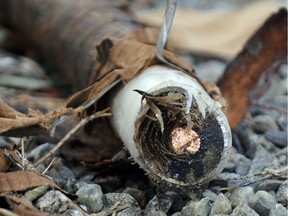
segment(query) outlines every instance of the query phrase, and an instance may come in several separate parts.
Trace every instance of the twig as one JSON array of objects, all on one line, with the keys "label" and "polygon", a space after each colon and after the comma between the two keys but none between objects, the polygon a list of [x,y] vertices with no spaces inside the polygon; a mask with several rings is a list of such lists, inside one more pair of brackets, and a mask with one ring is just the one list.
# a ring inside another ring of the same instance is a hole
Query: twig
[{"label": "twig", "polygon": [[250,178],[258,176],[262,176],[261,177],[250,182],[244,184],[238,187],[229,187],[219,189],[222,191],[228,190],[232,190],[241,187],[247,186],[255,183],[259,181],[275,177],[281,179],[287,179],[288,177],[288,166],[284,166],[276,170],[272,169],[267,169],[262,172],[252,173],[245,176],[242,176],[234,178],[230,178],[226,179],[227,181],[236,180],[241,180]]},{"label": "twig", "polygon": [[54,157],[47,167],[42,173],[43,176],[48,170],[49,170],[56,158]]},{"label": "twig", "polygon": [[2,208],[0,208],[0,215],[7,216],[16,216],[18,215],[6,209]]},{"label": "twig", "polygon": [[252,105],[257,106],[261,108],[269,110],[272,109],[281,113],[282,114],[287,114],[287,110],[284,109],[276,106],[272,104],[267,104],[261,103],[258,101],[254,101],[256,102],[252,102]]},{"label": "twig", "polygon": [[89,122],[100,117],[104,117],[112,115],[110,114],[112,113],[107,113],[108,109],[105,109],[105,110],[97,112],[83,119],[74,127],[70,130],[70,132],[65,135],[57,144],[54,148],[42,157],[36,161],[33,165],[36,167],[44,161],[56,153],[56,152],[65,142],[83,126]]}]

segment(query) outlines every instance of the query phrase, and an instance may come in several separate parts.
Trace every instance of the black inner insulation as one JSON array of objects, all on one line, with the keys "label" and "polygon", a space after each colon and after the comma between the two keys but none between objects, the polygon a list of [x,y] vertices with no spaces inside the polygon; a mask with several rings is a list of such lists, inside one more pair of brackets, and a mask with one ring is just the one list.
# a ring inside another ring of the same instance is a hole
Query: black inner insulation
[{"label": "black inner insulation", "polygon": [[[191,120],[193,124],[192,128],[199,136],[201,143],[200,149],[194,154],[189,153],[188,151],[182,154],[176,154],[172,148],[171,139],[171,133],[174,128],[179,127],[185,128],[187,124],[184,111],[185,97],[183,93],[183,98],[176,101],[172,101],[168,104],[157,103],[157,100],[153,101],[156,106],[160,109],[164,124],[164,130],[162,134],[159,122],[155,117],[155,113],[151,109],[146,107],[146,112],[138,120],[136,124],[136,134],[135,138],[137,147],[144,160],[148,161],[148,163],[152,172],[159,173],[167,178],[170,178],[187,183],[192,180],[197,182],[202,178],[208,175],[211,171],[215,169],[220,161],[222,153],[224,149],[224,139],[221,128],[215,116],[211,113],[206,113],[206,117],[204,120],[194,99],[190,111]],[[154,96],[166,96],[172,92],[164,91]]]}]

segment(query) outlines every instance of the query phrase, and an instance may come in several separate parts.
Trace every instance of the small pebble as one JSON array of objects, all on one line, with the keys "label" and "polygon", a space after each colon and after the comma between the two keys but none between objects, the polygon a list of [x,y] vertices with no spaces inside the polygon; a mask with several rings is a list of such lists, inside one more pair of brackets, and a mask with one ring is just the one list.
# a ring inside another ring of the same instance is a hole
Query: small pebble
[{"label": "small pebble", "polygon": [[251,208],[246,204],[244,203],[239,204],[236,208],[235,207],[231,215],[232,216],[259,216],[259,214],[257,213]]},{"label": "small pebble", "polygon": [[148,216],[166,216],[166,214],[164,212],[155,210],[151,210],[151,211],[143,215]]},{"label": "small pebble", "polygon": [[283,181],[274,179],[270,179],[266,180],[259,184],[257,188],[259,190],[271,191],[275,191],[276,192],[281,184],[283,183]]},{"label": "small pebble", "polygon": [[264,135],[266,139],[272,142],[273,143],[277,146],[281,148],[283,148],[287,146],[287,132],[285,131],[273,131],[267,130],[269,131],[266,131]]},{"label": "small pebble", "polygon": [[285,206],[287,207],[288,205],[288,180],[287,180],[280,185],[276,194],[276,198],[278,202],[279,202]]},{"label": "small pebble", "polygon": [[194,201],[191,202],[186,206],[182,209],[180,216],[188,216],[192,215],[199,216],[205,216],[209,214],[211,208],[210,199],[206,197],[207,198],[203,198],[199,201],[198,202]]},{"label": "small pebble", "polygon": [[214,203],[211,209],[210,215],[221,214],[228,214],[232,212],[232,207],[230,202],[223,193],[220,193]]},{"label": "small pebble", "polygon": [[277,120],[277,124],[278,124],[281,130],[286,131],[288,130],[288,119],[287,115],[281,115]]},{"label": "small pebble", "polygon": [[106,193],[104,196],[104,204],[106,209],[111,207],[115,204],[118,203],[119,206],[129,205],[131,207],[139,207],[139,205],[135,199],[130,194],[124,193]]},{"label": "small pebble", "polygon": [[154,210],[155,211],[160,211],[166,213],[167,213],[172,205],[173,201],[173,197],[172,197],[168,195],[168,196],[165,194],[161,195],[158,196],[156,194],[148,203],[145,209],[144,214],[145,215]]},{"label": "small pebble", "polygon": [[36,147],[29,152],[27,154],[27,158],[32,161],[35,161],[48,152],[56,145],[48,143],[47,143],[43,143],[45,144],[42,144]]},{"label": "small pebble", "polygon": [[80,211],[76,210],[68,209],[65,213],[66,216],[83,216],[83,215]]},{"label": "small pebble", "polygon": [[211,201],[215,201],[217,198],[217,194],[216,194],[210,190],[205,190],[202,195],[205,197],[209,198]]},{"label": "small pebble", "polygon": [[87,211],[90,213],[96,213],[100,211],[103,207],[103,203],[102,198],[103,200],[103,194],[100,186],[96,184],[84,184],[83,186],[79,188],[79,189],[76,193],[77,196],[78,194],[78,202],[83,205],[87,207]]},{"label": "small pebble", "polygon": [[50,187],[50,185],[42,185],[38,187],[28,191],[24,194],[25,197],[32,202],[33,201],[45,194],[49,189]]},{"label": "small pebble", "polygon": [[274,130],[274,131],[278,130],[278,127],[276,123],[270,116],[266,115],[258,115],[253,118],[253,127],[256,132],[260,133],[264,133],[268,130]]},{"label": "small pebble", "polygon": [[247,175],[249,171],[251,164],[251,160],[245,157],[244,155],[240,154],[236,154],[236,167],[235,172],[240,175],[242,176],[243,175]]},{"label": "small pebble", "polygon": [[49,191],[43,196],[39,198],[36,202],[36,207],[42,211],[50,213],[55,213],[60,214],[65,212],[68,208],[68,207],[69,202],[72,202],[69,198],[59,191],[55,190],[50,190],[52,191]]},{"label": "small pebble", "polygon": [[272,156],[268,156],[264,157],[264,156],[259,157],[255,157],[252,162],[249,172],[250,173],[254,173],[263,171],[265,168],[273,166],[274,160],[275,159],[274,156],[270,155]]},{"label": "small pebble", "polygon": [[268,216],[271,208],[276,204],[276,200],[273,195],[272,195],[265,191],[258,191],[250,200],[250,207],[253,209],[259,214],[264,216]]},{"label": "small pebble", "polygon": [[145,195],[143,191],[133,188],[129,187],[128,187],[122,191],[124,192],[122,193],[126,193],[129,194],[136,199],[136,200],[140,206],[140,207],[144,207],[145,201]]},{"label": "small pebble", "polygon": [[231,202],[232,207],[234,207],[240,205],[242,203],[249,204],[249,202],[250,198],[254,195],[254,191],[252,187],[246,186],[248,187],[241,187],[237,189],[233,190],[229,198]]},{"label": "small pebble", "polygon": [[272,207],[270,211],[269,216],[286,216],[288,215],[288,211],[282,204],[278,203],[276,205]]},{"label": "small pebble", "polygon": [[142,211],[140,208],[134,207],[129,207],[131,208],[124,209],[124,210],[117,213],[117,216],[137,216],[141,215]]}]

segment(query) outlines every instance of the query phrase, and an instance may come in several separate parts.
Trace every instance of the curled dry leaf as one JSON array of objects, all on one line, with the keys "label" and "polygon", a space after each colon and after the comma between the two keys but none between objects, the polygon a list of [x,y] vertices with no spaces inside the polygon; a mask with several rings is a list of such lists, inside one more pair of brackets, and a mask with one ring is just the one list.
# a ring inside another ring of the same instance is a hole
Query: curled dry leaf
[{"label": "curled dry leaf", "polygon": [[51,187],[60,188],[48,178],[34,171],[30,171],[28,170],[26,171],[17,171],[4,173],[0,173],[0,193],[11,192],[21,191],[29,189],[46,184],[53,186]]},{"label": "curled dry leaf", "polygon": [[21,197],[17,196],[10,195],[6,194],[2,194],[0,197],[5,199],[8,204],[15,214],[16,213],[17,215],[26,216],[47,216],[52,214],[45,213],[40,211],[36,208],[33,205],[29,200],[22,196]]},{"label": "curled dry leaf", "polygon": [[17,111],[11,107],[4,103],[4,101],[0,99],[0,134],[2,135],[19,137],[26,136],[30,136],[35,135],[41,133],[49,133],[52,127],[52,123],[60,117],[64,115],[70,115],[80,111],[76,109],[67,108],[63,107],[51,112],[44,115],[38,111],[30,109],[29,110],[28,114],[24,114]]},{"label": "curled dry leaf", "polygon": [[7,170],[10,166],[11,165],[11,161],[5,156],[4,149],[0,148],[0,172],[4,172],[7,171]]},{"label": "curled dry leaf", "polygon": [[[156,57],[156,53],[155,43],[157,39],[156,37],[158,30],[151,28],[145,29],[137,29],[126,37],[122,39],[112,37],[108,37],[104,39],[96,46],[98,59],[102,64],[99,71],[91,80],[97,80],[87,88],[75,94],[68,100],[67,107],[76,107],[85,103],[95,102],[101,97],[110,89],[121,80],[126,83],[141,73],[144,69],[157,64],[162,64]],[[188,74],[194,77],[196,77],[192,68],[185,63],[174,53],[168,51],[164,51],[164,58],[168,61],[182,69]]]}]

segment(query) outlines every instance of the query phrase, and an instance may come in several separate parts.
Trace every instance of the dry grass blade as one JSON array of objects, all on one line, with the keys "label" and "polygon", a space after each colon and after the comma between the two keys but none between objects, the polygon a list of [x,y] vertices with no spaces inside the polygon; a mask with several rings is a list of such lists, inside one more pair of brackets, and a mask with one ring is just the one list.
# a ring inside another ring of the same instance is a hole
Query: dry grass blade
[{"label": "dry grass blade", "polygon": [[28,171],[19,171],[3,173],[0,173],[0,193],[15,191],[20,191],[29,189],[46,184],[48,184],[54,187],[58,187],[51,180],[44,176],[36,172],[26,170]]}]

